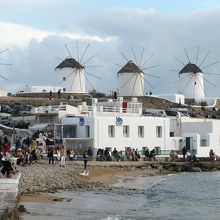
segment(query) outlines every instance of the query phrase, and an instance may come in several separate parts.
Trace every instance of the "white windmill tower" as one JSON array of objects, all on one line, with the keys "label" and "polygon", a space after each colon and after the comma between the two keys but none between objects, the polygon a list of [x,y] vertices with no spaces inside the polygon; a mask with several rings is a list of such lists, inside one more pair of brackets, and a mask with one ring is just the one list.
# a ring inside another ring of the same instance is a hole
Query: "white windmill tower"
[{"label": "white windmill tower", "polygon": [[143,96],[145,95],[144,88],[145,84],[143,83],[146,82],[153,90],[153,86],[143,77],[146,75],[157,78],[159,78],[158,76],[152,75],[148,73],[145,73],[146,70],[152,68],[159,66],[160,65],[157,65],[146,67],[145,66],[149,60],[153,57],[153,55],[144,62],[142,63],[144,48],[142,48],[142,50],[139,62],[138,62],[133,47],[132,50],[135,60],[135,62],[131,61],[133,60],[128,60],[125,55],[121,53],[124,58],[125,58],[127,62],[125,66],[118,65],[122,67],[118,72],[117,75],[117,92],[119,96]]},{"label": "white windmill tower", "polygon": [[90,86],[94,89],[93,85],[91,83],[86,75],[87,74],[96,78],[100,79],[100,78],[88,72],[87,68],[94,67],[101,67],[99,66],[88,66],[87,63],[92,60],[92,59],[98,55],[98,53],[94,55],[85,61],[83,61],[83,59],[90,45],[88,44],[81,56],[81,58],[80,59],[79,53],[78,42],[77,44],[77,55],[78,59],[77,60],[73,57],[72,56],[69,50],[65,44],[65,48],[67,52],[69,56],[67,57],[63,60],[61,58],[57,57],[56,58],[62,61],[59,65],[58,64],[54,70],[59,71],[58,78],[59,84],[61,84],[63,88],[63,91],[69,93],[86,93],[86,81],[88,82]]},{"label": "white windmill tower", "polygon": [[219,62],[215,62],[208,65],[202,67],[202,65],[205,61],[211,52],[210,50],[203,59],[199,65],[198,63],[199,53],[200,47],[198,47],[196,55],[196,59],[194,64],[192,61],[191,61],[187,52],[185,48],[184,51],[187,58],[187,63],[182,62],[181,60],[175,57],[175,59],[183,65],[183,67],[179,72],[179,79],[177,80],[179,83],[179,89],[180,93],[184,95],[185,98],[190,99],[194,99],[198,101],[205,98],[206,94],[204,85],[204,81],[216,87],[216,86],[204,77],[205,73],[206,74],[220,75],[218,74],[210,73],[203,71],[207,68],[218,63]]},{"label": "white windmill tower", "polygon": [[179,76],[181,77],[182,81],[181,86],[180,84],[180,89],[185,98],[190,98],[190,99],[194,98],[196,100],[202,99],[205,97],[204,86],[203,73],[201,69],[195,64],[189,62],[189,63],[184,66],[179,72]]},{"label": "white windmill tower", "polygon": [[117,81],[118,95],[121,96],[144,96],[144,74],[143,72],[133,61],[129,60],[125,66],[120,70],[118,71],[117,76]]},{"label": "white windmill tower", "polygon": [[58,65],[55,69],[58,70],[62,71],[58,78],[59,82],[62,82],[63,89],[65,92],[74,93],[84,93],[86,92],[85,87],[85,67],[83,66],[77,61],[73,58],[72,57],[68,57]]}]

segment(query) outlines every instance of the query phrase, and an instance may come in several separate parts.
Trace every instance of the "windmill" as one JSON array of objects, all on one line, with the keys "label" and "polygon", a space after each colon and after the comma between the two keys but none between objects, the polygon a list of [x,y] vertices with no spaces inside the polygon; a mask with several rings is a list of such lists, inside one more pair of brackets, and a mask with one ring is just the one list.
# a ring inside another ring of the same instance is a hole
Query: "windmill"
[{"label": "windmill", "polygon": [[150,69],[159,66],[159,65],[150,66],[146,66],[147,63],[148,65],[148,61],[154,56],[152,55],[147,59],[143,62],[144,48],[143,46],[140,56],[140,59],[138,60],[134,50],[132,47],[132,51],[135,61],[129,60],[121,51],[121,54],[123,57],[127,62],[124,67],[118,64],[117,65],[121,67],[123,67],[118,71],[117,76],[117,85],[118,95],[121,96],[144,96],[145,92],[144,91],[145,83],[153,90],[153,86],[145,79],[145,75],[153,77],[158,78],[160,77],[144,72]]},{"label": "windmill", "polygon": [[94,89],[96,89],[94,87],[88,78],[87,75],[92,76],[98,79],[102,79],[87,71],[90,68],[96,67],[100,67],[102,66],[92,65],[87,65],[91,60],[97,56],[98,56],[98,53],[92,56],[85,60],[84,60],[87,51],[90,46],[89,43],[86,47],[82,53],[82,54],[79,53],[79,49],[78,42],[76,42],[76,51],[77,59],[74,58],[70,52],[69,47],[68,49],[67,45],[64,46],[65,50],[68,55],[65,59],[61,59],[60,57],[55,57],[62,62],[56,66],[55,70],[60,72],[58,76],[59,84],[63,86],[63,90],[64,92],[73,93],[86,93],[86,87],[85,82],[87,81],[90,86]]},{"label": "windmill", "polygon": [[179,77],[180,78],[174,82],[179,82],[179,89],[180,93],[184,95],[185,98],[191,99],[200,100],[204,98],[207,96],[205,91],[204,82],[205,82],[215,87],[217,86],[213,84],[213,83],[206,78],[205,75],[211,74],[212,75],[220,75],[214,73],[206,72],[206,69],[218,63],[218,61],[214,62],[210,64],[205,64],[206,60],[211,53],[211,51],[209,51],[200,61],[199,57],[200,47],[198,47],[197,46],[196,55],[193,62],[193,60],[189,55],[186,49],[184,49],[184,53],[186,57],[187,61],[185,62],[176,57],[174,58],[183,66],[179,71],[177,70],[170,70],[173,71],[178,71]]}]

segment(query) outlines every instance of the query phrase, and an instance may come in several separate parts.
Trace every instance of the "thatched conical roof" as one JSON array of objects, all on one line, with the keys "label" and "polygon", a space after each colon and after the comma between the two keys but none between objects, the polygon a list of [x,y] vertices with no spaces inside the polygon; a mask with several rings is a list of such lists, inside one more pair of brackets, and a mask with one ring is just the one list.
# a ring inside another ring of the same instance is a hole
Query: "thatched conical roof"
[{"label": "thatched conical roof", "polygon": [[195,64],[189,62],[189,63],[182,68],[179,73],[179,74],[186,73],[202,73],[202,70]]},{"label": "thatched conical roof", "polygon": [[73,58],[67,58],[59,64],[55,69],[71,68],[73,68],[80,69],[85,67],[83,66],[77,61]]},{"label": "thatched conical roof", "polygon": [[123,67],[122,68],[118,73],[118,74],[123,73],[141,73],[143,72],[134,62],[130,60],[131,61],[127,61],[129,62]]}]

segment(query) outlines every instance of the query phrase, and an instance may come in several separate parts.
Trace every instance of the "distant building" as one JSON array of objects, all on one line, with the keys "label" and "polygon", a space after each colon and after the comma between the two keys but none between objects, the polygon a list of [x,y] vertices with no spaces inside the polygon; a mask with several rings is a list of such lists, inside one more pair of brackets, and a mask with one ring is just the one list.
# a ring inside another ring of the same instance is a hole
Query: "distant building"
[{"label": "distant building", "polygon": [[184,95],[180,94],[161,94],[157,96],[160,97],[176,103],[183,105],[185,104],[185,100]]},{"label": "distant building", "polygon": [[1,91],[0,92],[0,97],[7,97],[7,92]]},{"label": "distant building", "polygon": [[27,85],[24,89],[24,90],[18,92],[21,93],[49,93],[50,91],[54,93],[56,93],[60,90],[63,91],[63,87],[46,86],[31,86]]}]

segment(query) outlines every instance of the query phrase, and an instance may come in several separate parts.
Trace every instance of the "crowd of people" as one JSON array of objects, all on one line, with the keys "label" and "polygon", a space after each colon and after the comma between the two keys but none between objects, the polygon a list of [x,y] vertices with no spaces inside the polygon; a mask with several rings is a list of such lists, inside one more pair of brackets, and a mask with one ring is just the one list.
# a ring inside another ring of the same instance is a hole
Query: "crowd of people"
[{"label": "crowd of people", "polygon": [[[170,155],[171,161],[176,162],[180,160],[180,158],[182,158],[181,161],[186,161],[197,162],[198,160],[196,156],[196,151],[194,149],[190,151],[186,149],[185,145],[182,149],[182,151],[179,151],[171,150]],[[182,157],[180,156],[182,153]]]},{"label": "crowd of people", "polygon": [[[52,166],[55,162],[61,166],[59,167],[65,167],[65,161],[68,160],[72,161],[80,159],[84,161],[84,169],[88,168],[87,167],[87,161],[92,159],[94,156],[94,152],[92,148],[93,147],[83,148],[78,152],[77,147],[67,148],[63,144],[57,145],[51,144],[51,140],[53,136],[53,134],[45,132],[37,132],[30,138],[29,136],[25,138],[20,137],[16,137],[15,145],[11,147],[11,144],[7,137],[0,137],[0,163],[1,171],[2,175],[8,177],[12,174],[14,174],[17,172],[16,165],[29,165],[43,159],[48,159],[48,164]],[[120,161],[124,160],[129,161],[138,161],[142,158],[138,150],[138,149],[127,148],[123,155],[123,153],[115,148],[112,150],[106,147],[105,149],[101,149],[101,148],[97,150],[96,159],[98,161]],[[198,161],[196,155],[196,151],[189,151],[185,149],[187,148],[183,146],[182,151],[177,151],[171,150],[170,154],[171,160],[175,162],[179,160],[180,157],[182,157],[184,161]],[[147,148],[142,154],[145,160],[154,161],[156,160],[156,154],[155,149],[150,150]],[[212,148],[209,153],[210,160],[215,161],[219,159]]]},{"label": "crowd of people", "polygon": [[155,149],[153,149],[150,151],[149,151],[148,147],[145,151],[145,158],[150,161],[152,160],[155,161],[156,159],[156,154]]},{"label": "crowd of people", "polygon": [[129,148],[127,148],[125,154],[127,160],[132,161],[139,161],[140,159],[140,155],[138,149],[134,149],[133,147],[133,149]]},{"label": "crowd of people", "polygon": [[140,156],[138,149],[134,150],[136,149],[127,148],[125,152],[125,156],[124,157],[122,151],[118,151],[115,147],[112,152],[107,148],[103,149],[99,148],[97,151],[96,160],[99,161],[119,161],[123,160],[132,161],[139,161],[141,157]]}]

